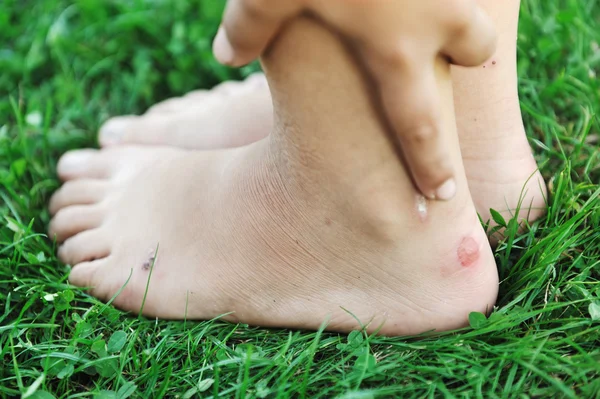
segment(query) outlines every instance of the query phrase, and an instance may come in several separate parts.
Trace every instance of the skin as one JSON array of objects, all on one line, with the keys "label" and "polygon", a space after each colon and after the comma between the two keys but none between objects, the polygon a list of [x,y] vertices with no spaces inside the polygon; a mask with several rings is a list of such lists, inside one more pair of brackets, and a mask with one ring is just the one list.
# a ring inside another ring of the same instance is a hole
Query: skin
[{"label": "skin", "polygon": [[[517,40],[520,0],[479,0],[480,4],[492,18],[497,28],[499,41],[496,52],[483,66],[476,68],[452,67],[452,73],[457,125],[466,173],[476,206],[484,222],[491,219],[489,208],[499,211],[507,221],[516,216],[522,223],[535,221],[545,214],[547,193],[546,184],[538,168],[527,139],[520,108],[517,73]],[[502,237],[498,234],[493,241]]]},{"label": "skin", "polygon": [[[520,0],[480,0],[479,4],[489,13],[498,29],[499,38],[497,51],[484,67],[474,68],[452,67],[452,74],[459,140],[469,188],[477,210],[483,221],[495,226],[490,213],[490,208],[500,212],[506,220],[517,216],[521,223],[532,222],[544,214],[546,206],[545,199],[547,194],[544,180],[538,170],[527,140],[519,106],[516,66],[516,40]],[[263,75],[255,75],[244,82],[226,82],[209,91],[192,92],[183,97],[170,99],[154,106],[143,116],[128,116],[111,118],[100,128],[99,141],[102,147],[129,144],[166,145],[190,149],[204,149],[225,148],[249,144],[263,138],[271,131],[273,110],[270,92]],[[503,236],[497,231],[490,239],[493,245]]]},{"label": "skin", "polygon": [[384,111],[417,188],[429,199],[450,200],[456,193],[456,182],[446,149],[448,144],[441,133],[440,94],[435,84],[434,65],[438,57],[446,58],[456,65],[469,66],[479,65],[492,55],[495,45],[495,35],[492,23],[475,0],[381,0],[368,2],[352,0],[229,0],[224,14],[222,26],[214,42],[214,51],[218,61],[238,67],[255,59],[264,51],[286,22],[295,16],[308,12],[316,16],[344,35],[355,48],[361,61],[371,73]]},{"label": "skin", "polygon": [[[396,336],[466,326],[470,311],[486,312],[493,306],[499,285],[494,259],[468,190],[455,128],[450,69],[442,57],[434,66],[450,160],[460,189],[451,201],[428,201],[425,221],[418,212],[417,193],[378,110],[371,85],[351,52],[336,35],[313,20],[298,19],[284,30],[263,61],[272,94],[275,118],[271,133],[263,139],[242,147],[207,152],[155,146],[116,146],[100,150],[81,150],[68,153],[59,161],[58,174],[66,183],[52,198],[50,232],[61,244],[58,256],[73,267],[69,282],[78,286],[91,287],[90,293],[107,301],[130,280],[113,304],[136,313],[140,308],[150,273],[145,266],[158,250],[143,311],[147,317],[209,319],[227,313],[226,320],[264,326],[318,329],[326,319],[330,330],[346,332],[366,325],[367,331]],[[461,265],[461,241],[474,241],[477,257],[468,268]]]}]

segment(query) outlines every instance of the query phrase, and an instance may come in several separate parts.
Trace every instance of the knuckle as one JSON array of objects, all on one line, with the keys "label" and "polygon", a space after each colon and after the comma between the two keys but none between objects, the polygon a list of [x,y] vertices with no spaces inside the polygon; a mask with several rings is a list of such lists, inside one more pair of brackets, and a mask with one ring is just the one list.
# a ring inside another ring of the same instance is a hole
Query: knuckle
[{"label": "knuckle", "polygon": [[462,12],[464,13],[457,13],[456,17],[452,20],[451,25],[451,29],[454,35],[458,36],[462,36],[466,35],[469,31],[472,24],[472,19],[470,14]]},{"label": "knuckle", "polygon": [[450,28],[454,34],[459,35],[465,34],[470,28],[474,20],[475,16],[475,6],[472,1],[460,0],[455,0],[453,8],[453,12],[448,15]]},{"label": "knuckle", "polygon": [[438,137],[438,133],[434,126],[428,124],[426,125],[420,125],[409,129],[405,131],[403,135],[403,139],[409,146],[414,147],[420,147],[428,144],[434,141]]},{"label": "knuckle", "polygon": [[404,42],[399,42],[393,47],[388,50],[384,55],[387,62],[392,65],[397,66],[406,66],[413,57],[414,59],[414,52],[410,48],[408,44]]},{"label": "knuckle", "polygon": [[254,19],[258,19],[263,18],[268,11],[270,7],[271,0],[242,0],[242,5],[248,17]]}]

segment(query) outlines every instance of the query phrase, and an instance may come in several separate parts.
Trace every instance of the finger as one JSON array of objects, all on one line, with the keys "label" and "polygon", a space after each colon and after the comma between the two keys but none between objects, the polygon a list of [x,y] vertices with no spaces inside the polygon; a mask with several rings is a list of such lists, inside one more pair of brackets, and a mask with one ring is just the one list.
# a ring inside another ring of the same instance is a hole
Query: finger
[{"label": "finger", "polygon": [[446,56],[450,57],[452,63],[458,65],[468,67],[481,65],[493,55],[495,51],[497,40],[496,33],[493,21],[481,7],[473,2],[473,6],[464,11],[459,17],[455,18],[451,26],[452,31],[451,40],[444,47],[442,51]]},{"label": "finger", "polygon": [[300,0],[229,0],[226,7],[222,24],[213,43],[214,56],[222,63],[233,66],[239,66],[244,65],[252,61],[262,54],[283,24],[288,19],[301,11]]},{"label": "finger", "polygon": [[433,59],[428,62],[404,62],[394,65],[384,61],[383,65],[375,66],[382,102],[392,130],[395,134],[417,189],[427,198],[441,200],[451,200],[456,193],[456,186],[451,159],[446,143],[446,137],[441,130],[440,93],[435,77]]}]

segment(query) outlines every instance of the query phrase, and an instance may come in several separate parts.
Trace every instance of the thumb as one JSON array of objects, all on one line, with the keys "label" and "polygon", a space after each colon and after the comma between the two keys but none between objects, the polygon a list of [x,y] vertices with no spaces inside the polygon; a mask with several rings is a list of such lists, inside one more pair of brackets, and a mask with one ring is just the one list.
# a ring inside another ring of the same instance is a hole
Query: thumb
[{"label": "thumb", "polygon": [[213,44],[213,52],[218,61],[224,64],[232,66],[239,66],[244,65],[258,58],[265,50],[286,20],[300,12],[301,8],[297,0],[229,0],[225,10],[223,20]]}]

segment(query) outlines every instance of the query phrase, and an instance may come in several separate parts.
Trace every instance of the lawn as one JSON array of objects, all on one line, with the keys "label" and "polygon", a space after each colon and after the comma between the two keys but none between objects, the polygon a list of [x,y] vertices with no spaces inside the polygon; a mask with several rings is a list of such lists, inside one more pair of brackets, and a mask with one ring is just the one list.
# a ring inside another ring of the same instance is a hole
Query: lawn
[{"label": "lawn", "polygon": [[600,0],[524,0],[519,38],[519,70],[522,107],[531,144],[550,189],[548,215],[523,234],[516,234],[515,223],[507,220],[509,234],[495,252],[502,283],[497,307],[489,318],[473,313],[470,327],[433,336],[390,338],[363,335],[264,329],[213,321],[202,322],[149,320],[125,314],[90,297],[67,283],[68,269],[55,258],[55,245],[44,235],[50,217],[44,206],[58,185],[54,170],[59,155],[69,149],[95,145],[95,134],[100,123],[111,115],[139,112],[161,99],[249,74],[257,68],[256,64],[238,71],[219,66],[212,58],[210,45],[221,15],[222,3],[205,0],[1,0],[0,5],[0,397],[47,398],[87,397],[110,398],[369,398],[400,397],[514,398],[600,398],[600,169],[599,138],[600,84],[595,74],[600,70]]}]

